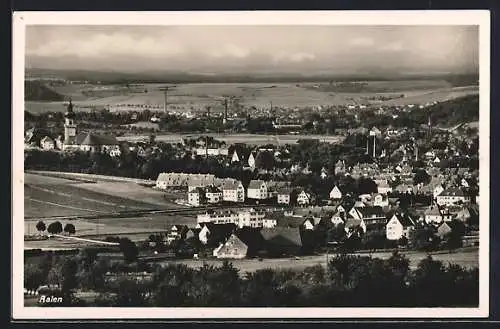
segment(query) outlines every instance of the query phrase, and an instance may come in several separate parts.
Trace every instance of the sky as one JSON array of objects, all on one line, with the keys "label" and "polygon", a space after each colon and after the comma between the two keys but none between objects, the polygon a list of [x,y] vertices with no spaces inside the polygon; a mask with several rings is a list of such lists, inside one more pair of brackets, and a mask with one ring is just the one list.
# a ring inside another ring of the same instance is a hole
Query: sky
[{"label": "sky", "polygon": [[198,73],[251,72],[329,73],[333,72],[350,73],[371,69],[375,70],[421,72],[463,72],[476,71],[478,67],[478,26],[230,26],[56,26],[41,25],[26,27],[26,66],[40,68],[77,69],[127,71],[171,70]]}]

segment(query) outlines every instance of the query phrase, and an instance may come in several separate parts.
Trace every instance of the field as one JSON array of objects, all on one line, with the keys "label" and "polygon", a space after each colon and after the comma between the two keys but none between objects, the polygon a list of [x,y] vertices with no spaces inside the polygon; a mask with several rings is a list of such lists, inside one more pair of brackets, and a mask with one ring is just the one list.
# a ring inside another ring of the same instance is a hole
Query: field
[{"label": "field", "polygon": [[[163,208],[167,208],[166,203],[163,207],[158,204],[152,204],[134,199],[130,196],[129,198],[124,198],[117,196],[116,189],[114,193],[104,193],[94,191],[78,187],[83,184],[89,185],[94,183],[79,183],[62,179],[58,179],[62,183],[54,183],[50,184],[40,183],[40,176],[31,174],[26,174],[24,188],[25,218],[37,218],[55,216],[88,215],[97,214],[106,214],[120,211],[135,210],[142,210]],[[120,183],[122,187],[134,183]],[[43,181],[48,179],[44,176]]]},{"label": "field", "polygon": [[[221,96],[235,96],[240,98],[240,104],[247,107],[254,106],[258,108],[268,107],[272,101],[273,106],[288,107],[288,108],[323,105],[341,105],[357,103],[370,104],[393,104],[400,105],[425,103],[435,101],[441,101],[465,95],[478,93],[478,86],[454,87],[449,83],[443,80],[417,80],[403,81],[375,81],[365,82],[366,86],[359,92],[340,92],[326,88],[318,88],[319,84],[305,83],[198,83],[179,84],[168,91],[168,110],[181,112],[202,110],[207,106],[212,106],[212,112],[222,112]],[[126,110],[163,109],[164,99],[163,84],[147,84],[134,86],[129,88],[119,85],[102,87],[98,86],[73,84],[64,86],[53,86],[54,90],[64,95],[72,97],[77,108],[108,107],[113,111]],[[47,111],[66,111],[62,102],[38,102],[30,101],[25,103],[26,110],[35,113]],[[376,99],[380,97],[393,98],[403,93],[404,97],[382,101]]]},{"label": "field", "polygon": [[[63,226],[70,222],[76,227],[76,237],[101,239],[108,235],[116,235],[125,234],[133,240],[145,239],[152,232],[164,231],[174,224],[188,224],[192,226],[196,225],[196,220],[194,216],[152,214],[144,217],[113,217],[108,214],[121,211],[138,210],[170,209],[182,207],[164,199],[164,192],[129,182],[106,182],[97,180],[94,184],[80,180],[44,176],[31,173],[25,173],[24,198],[24,234],[36,234],[36,222],[43,220],[47,225],[54,221],[59,220]],[[64,248],[71,248],[86,244],[79,241],[73,241],[56,238],[48,240],[34,241],[25,241],[25,248]],[[98,219],[83,219],[74,217],[95,215]],[[177,195],[166,195],[173,198]]]},{"label": "field", "polygon": [[[201,135],[193,134],[159,134],[154,138],[158,141],[173,143],[180,142],[182,138],[195,138],[199,136],[211,136],[220,141],[226,142],[226,144],[241,143],[259,145],[270,144],[279,145],[296,143],[299,139],[317,139],[326,142],[333,143],[337,143],[342,141],[344,137],[343,136],[311,135],[275,135],[253,134],[205,134]],[[123,135],[116,138],[120,141],[127,141],[134,142],[147,140],[150,136],[146,135]]]}]

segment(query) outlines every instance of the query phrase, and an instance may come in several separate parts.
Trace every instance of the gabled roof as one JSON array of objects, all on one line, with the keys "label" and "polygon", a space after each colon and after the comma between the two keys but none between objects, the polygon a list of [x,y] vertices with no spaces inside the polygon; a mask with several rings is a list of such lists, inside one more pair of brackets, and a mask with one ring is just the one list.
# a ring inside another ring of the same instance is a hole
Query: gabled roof
[{"label": "gabled roof", "polygon": [[261,228],[244,227],[237,230],[235,234],[240,240],[248,246],[249,250],[259,250],[263,248],[265,241],[261,233]]},{"label": "gabled roof", "polygon": [[448,188],[444,190],[437,196],[465,196],[464,191],[458,188]]},{"label": "gabled roof", "polygon": [[378,218],[385,217],[385,214],[381,206],[366,206],[364,207],[355,208],[362,216],[364,218],[369,218],[376,217]]},{"label": "gabled roof", "polygon": [[362,222],[362,220],[357,219],[353,218],[349,218],[345,221],[344,225],[346,229],[347,229],[360,226]]},{"label": "gabled roof", "polygon": [[260,189],[261,185],[266,182],[262,181],[264,180],[251,180],[249,183],[249,184],[248,188],[251,189]]},{"label": "gabled roof", "polygon": [[302,246],[302,241],[300,232],[299,228],[277,227],[270,229],[264,228],[261,230],[261,234],[264,240],[269,244],[280,246]]},{"label": "gabled roof", "polygon": [[277,220],[277,226],[280,227],[298,228],[302,226],[305,222],[308,219],[306,219],[302,217],[282,217],[278,219]]},{"label": "gabled roof", "polygon": [[119,145],[118,141],[117,141],[116,137],[112,136],[104,135],[97,135],[89,132],[87,133],[81,132],[83,133],[79,133],[76,137],[76,143],[82,145],[100,146],[103,145]]},{"label": "gabled roof", "polygon": [[395,213],[394,216],[396,216],[399,222],[400,222],[403,227],[406,227],[415,226],[415,223],[413,219],[406,213]]},{"label": "gabled roof", "polygon": [[429,207],[424,211],[424,215],[429,216],[440,216],[442,215],[441,211],[437,205],[433,205]]}]

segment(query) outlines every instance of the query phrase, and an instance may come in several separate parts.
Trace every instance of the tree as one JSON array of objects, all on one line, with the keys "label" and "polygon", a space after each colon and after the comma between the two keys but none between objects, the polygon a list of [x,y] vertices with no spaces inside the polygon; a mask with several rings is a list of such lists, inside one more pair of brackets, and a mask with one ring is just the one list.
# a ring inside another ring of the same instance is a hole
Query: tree
[{"label": "tree", "polygon": [[137,260],[138,253],[138,249],[135,243],[130,240],[130,239],[126,238],[122,238],[119,243],[120,243],[119,247],[121,251],[122,251],[126,262],[132,262]]},{"label": "tree", "polygon": [[39,221],[36,225],[36,229],[37,229],[39,233],[44,232],[46,230],[46,226],[44,222],[43,221]]},{"label": "tree", "polygon": [[431,227],[425,226],[423,227],[418,227],[411,231],[410,239],[410,245],[414,248],[418,250],[426,251],[430,251],[436,248],[439,243],[439,238],[434,235],[434,231]]},{"label": "tree", "polygon": [[62,222],[57,221],[50,224],[49,225],[47,229],[48,233],[53,234],[58,234],[62,232],[63,231],[63,227],[61,223]]},{"label": "tree", "polygon": [[24,287],[29,291],[35,291],[43,282],[43,273],[41,269],[36,265],[32,264],[25,264],[24,269]]},{"label": "tree", "polygon": [[76,230],[74,225],[71,223],[69,223],[64,226],[64,232],[68,233],[68,235],[75,234]]},{"label": "tree", "polygon": [[424,185],[429,183],[431,179],[431,178],[424,169],[417,169],[414,175],[413,180],[414,185],[417,185],[421,183],[424,184]]}]

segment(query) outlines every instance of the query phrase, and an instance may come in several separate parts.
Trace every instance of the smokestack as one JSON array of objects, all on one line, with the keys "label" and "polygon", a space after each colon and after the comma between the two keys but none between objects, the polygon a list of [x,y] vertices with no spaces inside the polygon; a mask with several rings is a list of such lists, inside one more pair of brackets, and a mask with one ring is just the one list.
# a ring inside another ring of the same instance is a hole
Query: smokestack
[{"label": "smokestack", "polygon": [[228,102],[226,97],[224,100],[224,107],[225,105],[224,113],[223,124],[226,124],[227,120],[228,110]]},{"label": "smokestack", "polygon": [[376,154],[376,136],[373,136],[373,158],[375,158]]},{"label": "smokestack", "polygon": [[168,88],[167,86],[164,92],[164,114],[168,113],[167,112],[167,94]]}]

